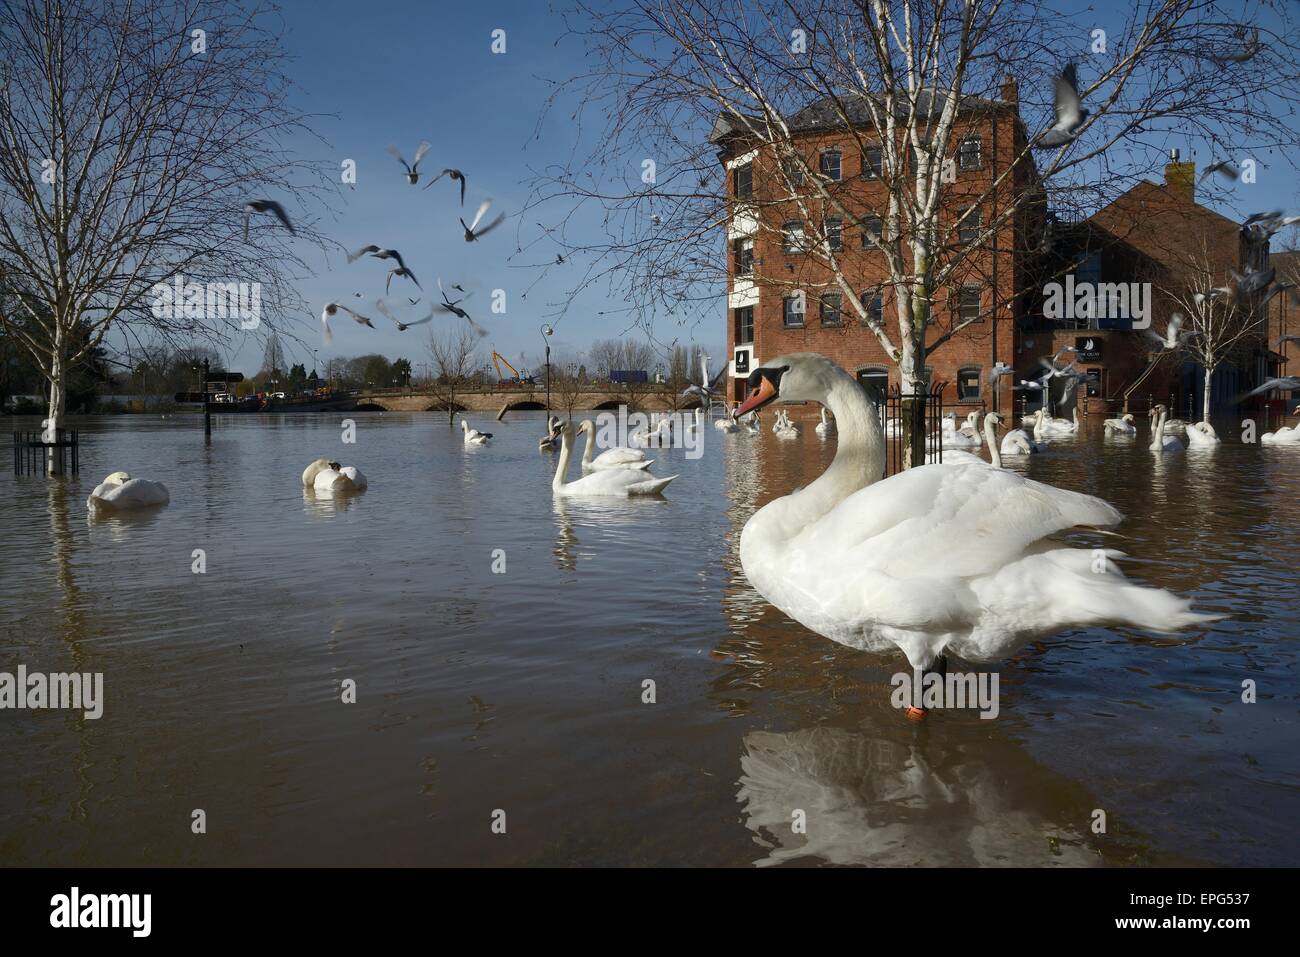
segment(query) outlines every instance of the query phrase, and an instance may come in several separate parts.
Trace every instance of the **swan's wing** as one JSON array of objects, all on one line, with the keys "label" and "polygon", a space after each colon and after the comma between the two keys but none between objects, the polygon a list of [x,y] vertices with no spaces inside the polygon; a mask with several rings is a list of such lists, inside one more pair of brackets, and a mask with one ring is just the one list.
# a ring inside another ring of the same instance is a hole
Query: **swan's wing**
[{"label": "swan's wing", "polygon": [[860,569],[879,569],[897,578],[970,577],[989,574],[1023,555],[1028,546],[1053,533],[1076,526],[1111,526],[1123,519],[1119,511],[1099,498],[1035,482],[1018,474],[985,466],[942,464],[914,468],[867,487],[851,495],[792,542],[801,552],[837,556],[837,564]]},{"label": "swan's wing", "polygon": [[639,449],[619,448],[611,448],[597,456],[593,461],[597,463],[608,464],[621,464],[644,461],[646,457],[645,452]]}]

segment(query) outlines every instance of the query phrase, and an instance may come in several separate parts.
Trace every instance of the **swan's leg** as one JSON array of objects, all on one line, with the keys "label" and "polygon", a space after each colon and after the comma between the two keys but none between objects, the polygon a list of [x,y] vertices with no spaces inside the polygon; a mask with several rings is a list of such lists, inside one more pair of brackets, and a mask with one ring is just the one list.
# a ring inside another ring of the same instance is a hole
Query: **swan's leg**
[{"label": "swan's leg", "polygon": [[[946,656],[940,653],[935,658],[929,666],[921,669],[921,686],[924,690],[926,674],[936,674],[940,677],[941,686],[946,677],[947,663]],[[922,721],[928,716],[928,709],[912,704],[905,709],[905,714],[908,720],[916,722]]]}]

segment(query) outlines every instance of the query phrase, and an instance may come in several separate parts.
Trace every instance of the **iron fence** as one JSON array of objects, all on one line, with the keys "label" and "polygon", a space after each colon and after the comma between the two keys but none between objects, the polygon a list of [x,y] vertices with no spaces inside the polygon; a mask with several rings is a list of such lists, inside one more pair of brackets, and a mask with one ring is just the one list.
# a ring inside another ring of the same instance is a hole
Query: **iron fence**
[{"label": "iron fence", "polygon": [[17,431],[13,433],[14,475],[46,474],[52,456],[56,459],[54,474],[77,473],[79,469],[79,437],[75,430],[57,429],[53,442],[46,441],[44,431]]}]

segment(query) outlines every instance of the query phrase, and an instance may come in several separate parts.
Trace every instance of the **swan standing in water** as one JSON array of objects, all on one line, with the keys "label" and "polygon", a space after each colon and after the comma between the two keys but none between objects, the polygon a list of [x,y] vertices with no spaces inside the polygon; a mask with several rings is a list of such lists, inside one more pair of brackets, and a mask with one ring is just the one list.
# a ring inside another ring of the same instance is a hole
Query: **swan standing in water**
[{"label": "swan standing in water", "polygon": [[1077,526],[1115,526],[1121,513],[1099,498],[1028,480],[1016,473],[972,463],[918,466],[880,481],[886,445],[871,398],[849,374],[821,355],[796,352],[773,360],[749,375],[750,396],[738,410],[742,414],[775,401],[812,400],[828,406],[839,424],[839,440],[831,467],[808,486],[769,503],[751,517],[742,531],[739,556],[747,578],[764,598],[809,629],[845,646],[871,651],[900,648],[914,669],[943,671],[947,648],[973,662],[1002,658],[1036,638],[1079,627],[1121,625],[1167,632],[1213,619],[1190,611],[1189,602],[1164,590],[1130,584],[1112,561],[1123,553],[1061,546],[1043,540],[1049,535]]},{"label": "swan standing in water", "polygon": [[836,427],[834,421],[828,418],[828,414],[827,409],[823,406],[820,411],[820,420],[815,428],[815,432],[822,437],[832,437],[836,435]]},{"label": "swan standing in water", "polygon": [[1156,405],[1152,411],[1156,418],[1156,423],[1149,449],[1153,452],[1184,452],[1184,446],[1176,437],[1165,434],[1167,410],[1164,405]]},{"label": "swan standing in water", "polygon": [[1126,413],[1121,417],[1104,420],[1103,426],[1105,433],[1110,434],[1130,436],[1136,435],[1135,418],[1132,413]]},{"label": "swan standing in water", "polygon": [[361,471],[354,466],[343,467],[338,463],[322,458],[314,461],[303,471],[302,480],[304,487],[319,491],[331,491],[340,492],[365,490],[369,483]]},{"label": "swan standing in water", "polygon": [[487,445],[494,434],[482,432],[471,428],[466,420],[462,418],[461,422],[464,435],[463,441],[465,445]]},{"label": "swan standing in water", "polygon": [[578,429],[578,434],[586,434],[586,442],[581,463],[583,473],[612,469],[637,470],[646,470],[653,463],[642,450],[618,447],[608,449],[593,459],[593,453],[595,426],[593,420],[583,420]]},{"label": "swan standing in water", "polygon": [[170,501],[169,492],[163,483],[142,479],[132,479],[126,471],[118,471],[107,476],[91,493],[87,500],[87,508],[93,512],[111,512],[165,505]]},{"label": "swan standing in water", "polygon": [[562,443],[557,469],[552,484],[553,494],[557,496],[616,496],[651,495],[660,493],[677,475],[660,478],[647,477],[642,471],[617,468],[599,470],[572,482],[565,482],[565,475],[572,454],[573,432],[562,422],[558,427]]}]

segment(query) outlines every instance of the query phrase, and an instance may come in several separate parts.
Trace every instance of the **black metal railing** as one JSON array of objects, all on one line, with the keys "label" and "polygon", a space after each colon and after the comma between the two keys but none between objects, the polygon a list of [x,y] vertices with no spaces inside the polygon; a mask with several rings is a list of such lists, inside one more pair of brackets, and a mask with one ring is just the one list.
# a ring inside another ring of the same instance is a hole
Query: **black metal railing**
[{"label": "black metal railing", "polygon": [[[75,430],[56,429],[53,441],[46,441],[46,431],[14,431],[13,436],[14,470],[16,475],[44,474],[48,472],[55,474],[77,473],[79,469],[79,437]],[[50,469],[51,457],[57,459],[54,469]]]},{"label": "black metal railing", "polygon": [[934,383],[928,391],[903,394],[897,385],[891,386],[886,396],[886,401],[877,407],[886,439],[887,452],[882,478],[903,471],[908,447],[913,430],[911,423],[913,417],[920,420],[923,437],[921,444],[914,449],[914,453],[919,453],[921,460],[912,462],[916,465],[942,461],[942,438],[943,394],[946,383]]}]

